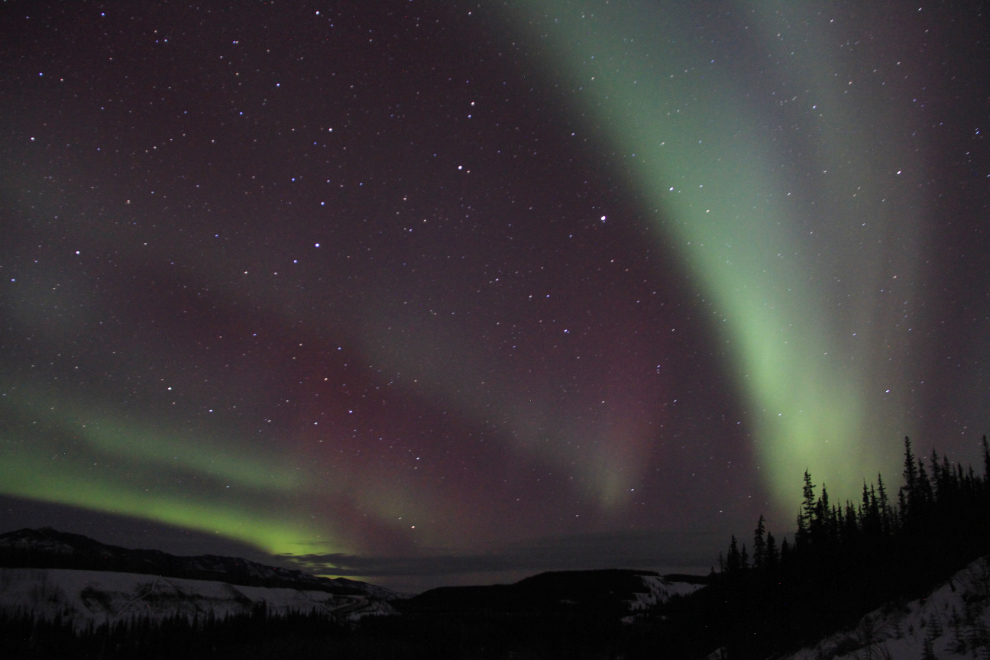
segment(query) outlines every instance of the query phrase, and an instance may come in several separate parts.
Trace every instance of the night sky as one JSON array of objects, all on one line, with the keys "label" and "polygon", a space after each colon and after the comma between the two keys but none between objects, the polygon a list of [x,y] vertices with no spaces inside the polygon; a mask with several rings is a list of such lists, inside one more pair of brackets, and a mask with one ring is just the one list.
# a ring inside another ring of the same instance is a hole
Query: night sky
[{"label": "night sky", "polygon": [[903,435],[925,456],[933,446],[958,461],[978,463],[979,438],[990,429],[990,28],[984,3],[827,2],[487,1],[283,2],[222,3],[5,2],[0,14],[0,529],[47,525],[122,544],[180,552],[238,554],[413,590],[441,584],[501,581],[550,569],[628,567],[705,572],[733,533],[748,539],[761,512],[777,536],[792,530],[806,467],[834,500],[858,499],[864,478],[899,485]]}]

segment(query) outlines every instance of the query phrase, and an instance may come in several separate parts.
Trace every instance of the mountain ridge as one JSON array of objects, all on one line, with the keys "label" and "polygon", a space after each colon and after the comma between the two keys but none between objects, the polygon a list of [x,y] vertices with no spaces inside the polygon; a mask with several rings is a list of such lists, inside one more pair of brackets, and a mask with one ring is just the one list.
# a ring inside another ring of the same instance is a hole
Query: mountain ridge
[{"label": "mountain ridge", "polygon": [[178,556],[157,550],[131,549],[105,544],[83,535],[59,531],[49,527],[39,529],[25,528],[0,534],[0,566],[11,568],[64,569],[127,573],[193,580],[216,581],[238,586],[294,589],[325,592],[343,596],[370,596],[387,601],[403,598],[400,594],[376,585],[345,578],[329,578],[312,575],[299,570],[266,565],[246,559],[214,555]]},{"label": "mountain ridge", "polygon": [[559,613],[571,613],[582,612],[623,618],[665,601],[676,595],[687,595],[707,584],[709,579],[701,576],[661,575],[654,571],[635,569],[599,569],[595,570],[551,571],[531,576],[511,584],[440,587],[426,591],[396,605],[400,612],[409,611],[437,614],[474,611],[506,614]]}]

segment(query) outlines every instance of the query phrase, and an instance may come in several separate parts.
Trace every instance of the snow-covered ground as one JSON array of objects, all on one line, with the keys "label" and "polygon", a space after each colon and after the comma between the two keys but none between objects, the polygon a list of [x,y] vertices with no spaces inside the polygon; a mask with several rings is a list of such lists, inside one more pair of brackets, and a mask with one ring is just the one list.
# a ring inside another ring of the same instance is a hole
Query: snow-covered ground
[{"label": "snow-covered ground", "polygon": [[634,599],[626,601],[628,606],[629,615],[622,618],[623,623],[632,623],[658,604],[665,602],[675,595],[685,596],[703,587],[705,585],[678,581],[670,581],[662,576],[641,575],[640,578],[647,591],[633,593]]},{"label": "snow-covered ground", "polygon": [[219,618],[249,612],[263,602],[270,613],[307,612],[318,610],[348,620],[355,620],[367,615],[390,614],[395,612],[387,602],[363,595],[338,595],[320,591],[242,586],[235,586],[222,582],[159,577],[140,574],[59,569],[0,568],[0,609],[10,612],[20,610],[51,618],[58,615],[78,626],[146,617],[157,619],[178,615],[205,617],[210,613]]},{"label": "snow-covered ground", "polygon": [[671,581],[661,576],[652,576],[644,575],[639,577],[649,592],[634,593],[635,600],[629,602],[629,608],[632,613],[642,611],[667,601],[673,596],[678,595],[685,596],[703,587],[705,585],[676,581]]},{"label": "snow-covered ground", "polygon": [[983,558],[971,564],[925,598],[902,604],[889,604],[863,617],[855,628],[826,638],[812,648],[803,649],[785,660],[919,660],[936,657],[941,660],[968,659],[990,660],[990,558]]}]

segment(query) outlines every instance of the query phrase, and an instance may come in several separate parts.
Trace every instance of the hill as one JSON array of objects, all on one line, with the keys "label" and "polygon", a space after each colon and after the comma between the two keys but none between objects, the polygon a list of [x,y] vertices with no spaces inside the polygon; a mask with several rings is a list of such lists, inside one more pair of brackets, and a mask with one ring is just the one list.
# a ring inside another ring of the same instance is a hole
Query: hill
[{"label": "hill", "polygon": [[546,572],[509,585],[455,587],[443,587],[427,591],[404,602],[399,606],[401,611],[450,615],[458,613],[529,614],[593,614],[606,617],[628,617],[667,601],[674,595],[687,595],[703,587],[708,578],[697,576],[662,576],[655,572],[634,570],[609,569],[601,570]]},{"label": "hill", "polygon": [[19,530],[0,534],[0,566],[11,568],[38,568],[120,572],[192,580],[216,581],[242,586],[321,591],[339,595],[372,596],[385,601],[401,597],[392,591],[363,582],[341,578],[318,577],[296,570],[266,565],[244,559],[212,555],[176,556],[158,550],[130,549],[105,544],[82,535],[62,532],[49,528]]},{"label": "hill", "polygon": [[888,658],[892,660],[927,660],[933,658],[947,659],[990,658],[990,556],[975,561],[926,596],[912,601],[893,601],[867,614],[852,627],[829,636],[816,644],[780,660],[812,660],[820,658],[835,660],[856,660],[862,658]]}]

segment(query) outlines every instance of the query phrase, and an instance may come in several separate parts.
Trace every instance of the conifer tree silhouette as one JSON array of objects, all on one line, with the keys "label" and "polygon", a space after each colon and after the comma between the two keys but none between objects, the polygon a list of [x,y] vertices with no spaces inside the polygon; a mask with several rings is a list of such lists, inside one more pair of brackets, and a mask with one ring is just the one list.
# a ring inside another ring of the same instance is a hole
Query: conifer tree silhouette
[{"label": "conifer tree silhouette", "polygon": [[916,460],[911,448],[911,442],[909,437],[905,436],[904,447],[905,445],[905,458],[903,475],[905,480],[905,485],[902,487],[901,492],[906,492],[906,496],[902,501],[905,509],[902,513],[905,518],[909,518],[914,515],[918,506],[918,474]]},{"label": "conifer tree silhouette", "polygon": [[758,521],[757,527],[754,533],[753,548],[753,568],[758,569],[762,569],[766,563],[766,543],[764,521],[764,517],[762,514]]}]

